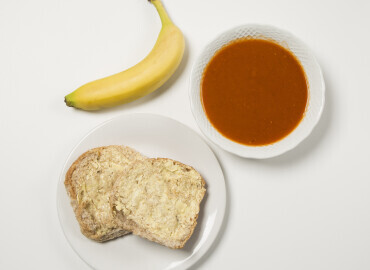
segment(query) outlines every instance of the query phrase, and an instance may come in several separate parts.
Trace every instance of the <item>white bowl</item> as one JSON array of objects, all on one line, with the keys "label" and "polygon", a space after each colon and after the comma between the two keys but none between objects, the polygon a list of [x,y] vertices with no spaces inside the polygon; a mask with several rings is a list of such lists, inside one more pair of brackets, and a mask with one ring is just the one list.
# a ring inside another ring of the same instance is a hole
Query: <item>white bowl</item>
[{"label": "white bowl", "polygon": [[[312,53],[304,43],[290,33],[272,26],[249,24],[234,28],[223,33],[206,46],[195,62],[192,71],[190,81],[190,98],[191,108],[195,119],[200,129],[208,139],[225,150],[243,157],[262,159],[277,156],[291,150],[307,137],[311,132],[320,119],[323,110],[325,99],[325,86],[323,76],[319,65]],[[298,59],[304,69],[308,83],[308,104],[303,118],[297,127],[287,136],[281,140],[269,145],[259,146],[248,146],[234,142],[225,137],[215,129],[209,121],[203,109],[200,93],[201,91],[201,82],[204,70],[210,60],[217,51],[225,45],[236,39],[244,37],[273,40],[293,53]]]}]

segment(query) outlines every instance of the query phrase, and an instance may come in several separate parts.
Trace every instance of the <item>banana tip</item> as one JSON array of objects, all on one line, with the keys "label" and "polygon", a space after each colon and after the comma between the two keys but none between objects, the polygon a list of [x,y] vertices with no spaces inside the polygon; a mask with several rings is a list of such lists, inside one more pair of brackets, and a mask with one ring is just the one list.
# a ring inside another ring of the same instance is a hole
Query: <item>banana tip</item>
[{"label": "banana tip", "polygon": [[67,106],[69,107],[73,107],[73,105],[71,101],[67,99],[67,97],[68,96],[64,97],[64,101]]}]

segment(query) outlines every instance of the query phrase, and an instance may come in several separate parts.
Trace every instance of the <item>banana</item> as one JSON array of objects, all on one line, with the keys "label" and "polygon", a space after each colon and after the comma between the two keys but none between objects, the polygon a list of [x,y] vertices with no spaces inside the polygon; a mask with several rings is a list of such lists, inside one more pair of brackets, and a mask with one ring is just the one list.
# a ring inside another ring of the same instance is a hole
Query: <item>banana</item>
[{"label": "banana", "polygon": [[126,70],[108,77],[93,81],[82,86],[66,96],[65,97],[65,103],[69,106],[84,110],[97,110],[126,103],[147,95],[157,89],[167,81],[175,71],[179,65],[183,56],[185,47],[185,43],[183,35],[179,28],[175,26],[169,17],[160,0],[149,0],[155,7],[161,19],[162,27],[155,44],[150,53],[140,62],[134,66]]}]

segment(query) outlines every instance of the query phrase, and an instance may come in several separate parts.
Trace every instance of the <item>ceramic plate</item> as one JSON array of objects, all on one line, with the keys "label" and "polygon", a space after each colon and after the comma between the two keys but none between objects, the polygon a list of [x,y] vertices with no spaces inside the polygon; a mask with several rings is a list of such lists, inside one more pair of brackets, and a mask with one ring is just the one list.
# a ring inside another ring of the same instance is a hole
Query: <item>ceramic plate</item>
[{"label": "ceramic plate", "polygon": [[[90,266],[95,269],[187,269],[203,256],[213,243],[220,229],[224,216],[226,200],[226,194],[224,178],[221,168],[215,156],[209,147],[197,133],[177,121],[162,116],[147,114],[132,114],[119,116],[98,126],[85,136],[72,152],[68,158],[60,176],[57,193],[57,207],[61,226],[68,241],[77,254]],[[130,146],[148,157],[165,157],[174,159],[186,164],[190,165],[200,172],[206,182],[207,193],[202,202],[197,226],[192,236],[183,249],[175,250],[168,248],[133,235],[126,236],[104,243],[97,243],[86,238],[81,233],[63,183],[65,174],[70,166],[77,157],[89,149],[101,146],[114,144]]]},{"label": "ceramic plate", "polygon": [[[189,91],[191,106],[194,117],[201,131],[213,142],[222,148],[239,156],[251,158],[268,158],[280,155],[295,147],[309,135],[319,120],[323,110],[325,98],[325,86],[323,76],[319,65],[312,53],[304,43],[292,34],[286,31],[273,26],[249,24],[236,27],[223,33],[207,45],[195,62],[192,72],[190,82],[190,91]],[[200,95],[203,72],[208,63],[215,53],[230,42],[241,38],[249,38],[273,40],[293,53],[299,60],[305,72],[308,84],[309,97],[304,117],[297,127],[287,136],[275,143],[263,146],[248,146],[234,142],[225,137],[215,129],[209,121],[203,109]]]}]

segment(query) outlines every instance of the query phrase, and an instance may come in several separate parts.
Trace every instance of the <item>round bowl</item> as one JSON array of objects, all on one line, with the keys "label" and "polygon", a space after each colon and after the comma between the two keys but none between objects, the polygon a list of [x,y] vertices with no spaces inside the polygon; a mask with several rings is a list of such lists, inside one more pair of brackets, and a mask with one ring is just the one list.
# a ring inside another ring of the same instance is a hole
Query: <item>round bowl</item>
[{"label": "round bowl", "polygon": [[[294,148],[308,136],[320,119],[323,110],[325,99],[325,86],[323,77],[320,66],[311,52],[305,44],[295,36],[288,32],[272,26],[264,25],[248,24],[231,29],[223,33],[207,45],[196,60],[191,73],[189,94],[191,107],[194,117],[200,129],[205,136],[214,143],[225,150],[242,157],[259,159],[268,158],[280,155]],[[241,38],[250,38],[272,40],[287,49],[295,55],[304,69],[308,86],[308,100],[305,113],[298,126],[288,135],[282,139],[274,143],[261,146],[250,146],[237,143],[225,137],[214,128],[207,117],[203,108],[201,97],[201,83],[204,70],[214,54],[224,46],[235,40]]]}]

